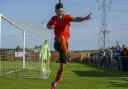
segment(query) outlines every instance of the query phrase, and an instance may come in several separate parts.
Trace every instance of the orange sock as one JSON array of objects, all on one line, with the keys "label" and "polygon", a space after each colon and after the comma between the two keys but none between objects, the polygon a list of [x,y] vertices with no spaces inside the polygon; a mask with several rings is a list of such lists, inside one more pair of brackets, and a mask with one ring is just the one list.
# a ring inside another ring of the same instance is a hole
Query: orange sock
[{"label": "orange sock", "polygon": [[65,36],[61,36],[59,39],[60,42],[65,55],[67,54],[68,50],[65,38],[63,37]]},{"label": "orange sock", "polygon": [[62,74],[63,71],[62,70],[58,70],[56,75],[55,82],[58,83],[60,81]]}]

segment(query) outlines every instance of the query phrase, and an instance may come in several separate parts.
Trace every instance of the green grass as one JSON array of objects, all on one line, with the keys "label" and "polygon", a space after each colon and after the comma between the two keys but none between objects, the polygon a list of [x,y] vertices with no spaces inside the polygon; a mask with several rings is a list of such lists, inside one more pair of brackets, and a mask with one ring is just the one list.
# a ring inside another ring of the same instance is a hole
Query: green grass
[{"label": "green grass", "polygon": [[[115,70],[112,70],[95,66],[82,64],[72,63],[68,63],[70,64],[66,64],[65,69],[62,80],[58,86],[57,85],[57,89],[128,89],[128,72],[119,71]],[[59,66],[60,65],[56,63],[52,63],[50,66],[50,67],[52,71],[50,76],[49,79],[44,80],[38,79],[19,79],[15,78],[9,79],[4,77],[0,77],[0,89],[50,89],[50,82],[48,81],[52,81],[54,79],[57,69]]]}]

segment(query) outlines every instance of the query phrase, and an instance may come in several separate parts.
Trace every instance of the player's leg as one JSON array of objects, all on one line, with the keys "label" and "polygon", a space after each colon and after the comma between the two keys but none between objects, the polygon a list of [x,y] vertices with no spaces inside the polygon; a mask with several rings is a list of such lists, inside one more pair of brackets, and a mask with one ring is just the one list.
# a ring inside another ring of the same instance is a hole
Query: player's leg
[{"label": "player's leg", "polygon": [[58,70],[56,74],[55,80],[52,82],[52,86],[51,89],[55,89],[56,85],[59,83],[63,73],[64,67],[64,63],[66,63],[66,59],[63,51],[60,43],[58,40],[55,40],[54,47],[59,53],[59,55],[60,65]]},{"label": "player's leg", "polygon": [[62,49],[65,55],[68,53],[67,41],[66,40],[64,36],[60,36],[58,40],[60,42],[61,46]]},{"label": "player's leg", "polygon": [[42,57],[42,72],[44,72],[44,59]]},{"label": "player's leg", "polygon": [[65,55],[67,60],[70,61],[69,59],[70,55],[69,51],[68,50],[68,43],[64,36],[60,36],[58,40],[61,46],[61,48],[63,51],[64,55]]},{"label": "player's leg", "polygon": [[56,85],[59,83],[62,78],[64,67],[64,63],[60,63],[60,66],[57,72],[55,80]]},{"label": "player's leg", "polygon": [[44,65],[43,67],[45,72],[46,68],[46,63],[44,58],[43,62],[44,60],[43,64],[44,62],[43,66]]},{"label": "player's leg", "polygon": [[47,65],[48,60],[47,62],[48,59],[47,54],[48,53],[44,54],[43,59],[43,66],[44,70],[47,70],[48,68],[48,63]]},{"label": "player's leg", "polygon": [[43,72],[47,70],[47,60],[43,58],[42,61],[42,70]]},{"label": "player's leg", "polygon": [[49,60],[50,60],[49,57],[47,61],[48,69],[50,72],[49,63],[50,65]]},{"label": "player's leg", "polygon": [[60,63],[60,66],[56,74],[55,80],[52,82],[52,89],[56,89],[55,88],[58,84],[60,81],[62,77],[64,68],[64,64],[62,63]]}]

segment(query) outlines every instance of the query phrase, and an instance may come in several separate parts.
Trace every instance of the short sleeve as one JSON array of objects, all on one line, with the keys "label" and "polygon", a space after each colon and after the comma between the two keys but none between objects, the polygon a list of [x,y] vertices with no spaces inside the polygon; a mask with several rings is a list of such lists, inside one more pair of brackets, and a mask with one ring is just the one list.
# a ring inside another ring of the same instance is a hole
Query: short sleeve
[{"label": "short sleeve", "polygon": [[66,20],[70,22],[71,20],[71,16],[69,15],[67,15],[65,16]]},{"label": "short sleeve", "polygon": [[57,17],[53,16],[48,23],[49,26],[55,25],[56,19],[56,18]]}]

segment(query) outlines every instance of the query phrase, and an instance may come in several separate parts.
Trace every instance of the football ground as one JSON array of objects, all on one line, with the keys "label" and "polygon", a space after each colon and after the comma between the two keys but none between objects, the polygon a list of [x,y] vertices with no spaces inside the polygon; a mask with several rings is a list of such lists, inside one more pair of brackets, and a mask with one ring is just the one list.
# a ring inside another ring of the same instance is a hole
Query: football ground
[{"label": "football ground", "polygon": [[[66,63],[65,70],[63,76],[63,77],[60,83],[57,87],[57,89],[128,89],[128,72],[119,71],[115,70],[105,69],[107,68],[102,68],[98,66],[84,64],[74,63],[68,63],[67,65]],[[50,89],[50,81],[52,81],[54,79],[57,69],[59,65],[58,63],[51,63],[50,65],[51,73],[49,78],[44,80],[45,79],[39,79],[33,78],[29,79],[23,78],[12,78],[0,77],[0,89]]]}]

